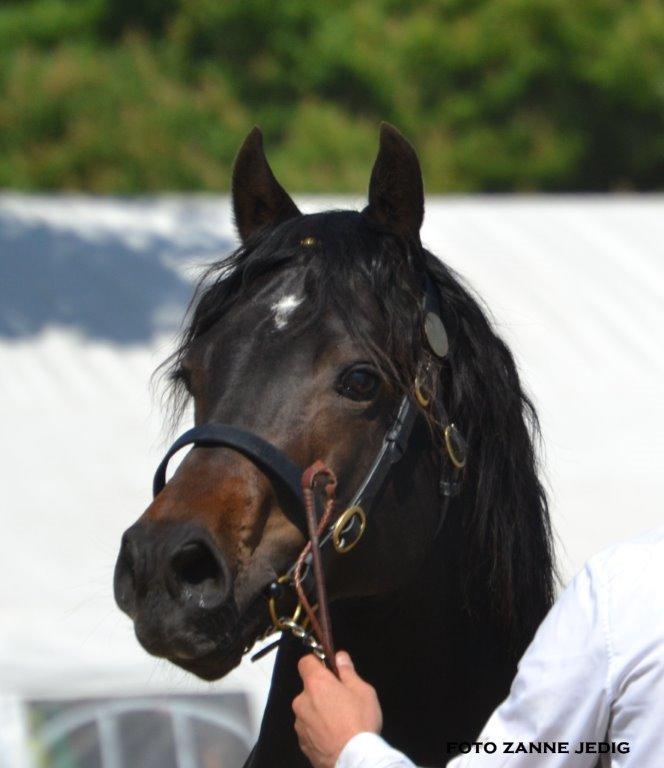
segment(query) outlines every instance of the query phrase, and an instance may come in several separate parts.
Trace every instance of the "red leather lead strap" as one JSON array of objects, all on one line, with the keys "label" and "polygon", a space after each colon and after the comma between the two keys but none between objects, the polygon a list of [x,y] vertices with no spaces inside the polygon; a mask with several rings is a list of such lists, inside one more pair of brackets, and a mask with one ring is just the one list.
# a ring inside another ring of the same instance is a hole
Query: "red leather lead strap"
[{"label": "red leather lead strap", "polygon": [[[316,461],[302,474],[302,486],[309,536],[309,541],[299,556],[294,569],[294,586],[302,606],[309,620],[312,630],[323,648],[327,665],[338,677],[336,665],[326,586],[319,545],[319,537],[329,524],[333,514],[337,481],[335,474],[321,461]],[[317,611],[311,606],[302,585],[302,573],[305,561],[311,553],[311,564],[316,591]],[[322,495],[324,499],[321,514],[317,514],[318,502]]]}]

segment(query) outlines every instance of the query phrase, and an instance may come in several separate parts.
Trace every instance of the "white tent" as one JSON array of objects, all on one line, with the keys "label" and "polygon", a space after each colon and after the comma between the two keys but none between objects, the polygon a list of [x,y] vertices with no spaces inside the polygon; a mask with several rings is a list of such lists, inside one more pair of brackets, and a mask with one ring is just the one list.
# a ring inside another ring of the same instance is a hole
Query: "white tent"
[{"label": "white tent", "polygon": [[[227,198],[164,198],[133,200],[5,195],[0,197],[0,422],[2,426],[0,502],[0,766],[28,766],[26,741],[35,722],[48,726],[48,701],[71,699],[95,708],[94,726],[103,744],[103,768],[123,768],[111,734],[119,718],[117,701],[164,710],[171,705],[177,768],[194,768],[196,761],[189,739],[193,722],[211,701],[217,722],[239,755],[256,734],[270,673],[270,660],[243,665],[220,683],[205,684],[143,653],[112,598],[112,572],[121,534],[149,502],[151,474],[168,440],[163,412],[150,390],[150,373],[168,352],[198,267],[226,253],[235,243]],[[662,333],[664,329],[664,198],[634,197],[445,198],[429,200],[423,242],[465,277],[485,301],[516,356],[526,385],[540,411],[546,448],[545,469],[565,582],[590,554],[610,542],[660,524],[663,509],[664,425]],[[303,200],[304,210],[363,204],[360,200]]]}]

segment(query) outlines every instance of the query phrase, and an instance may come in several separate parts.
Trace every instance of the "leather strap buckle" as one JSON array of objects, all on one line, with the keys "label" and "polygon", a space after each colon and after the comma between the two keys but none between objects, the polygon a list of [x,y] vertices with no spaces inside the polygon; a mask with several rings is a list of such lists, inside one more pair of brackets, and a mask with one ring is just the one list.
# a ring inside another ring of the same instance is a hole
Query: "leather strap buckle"
[{"label": "leather strap buckle", "polygon": [[460,432],[452,422],[444,429],[444,440],[448,455],[453,465],[458,469],[464,469],[467,459],[467,448],[466,443]]},{"label": "leather strap buckle", "polygon": [[[366,516],[363,510],[360,506],[356,505],[347,508],[337,520],[334,524],[332,531],[332,540],[335,550],[340,554],[345,554],[355,547],[362,537],[366,527]],[[347,537],[351,532],[354,526],[359,524],[359,528],[353,538],[348,541]]]}]

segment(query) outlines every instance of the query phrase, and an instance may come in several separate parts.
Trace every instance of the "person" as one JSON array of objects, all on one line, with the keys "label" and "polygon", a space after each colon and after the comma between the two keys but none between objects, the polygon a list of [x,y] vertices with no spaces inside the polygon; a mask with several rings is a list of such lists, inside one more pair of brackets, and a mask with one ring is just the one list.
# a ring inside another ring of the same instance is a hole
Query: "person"
[{"label": "person", "polygon": [[[554,604],[521,660],[509,694],[490,717],[475,743],[453,745],[460,753],[448,763],[448,768],[524,768],[533,766],[591,768],[599,764],[613,768],[661,768],[664,764],[664,527],[642,537],[613,546],[590,559]],[[294,699],[295,727],[301,748],[315,768],[414,768],[412,761],[380,738],[381,710],[375,690],[357,674],[348,653],[337,653],[339,680],[313,656],[305,656],[298,663],[304,690]]]}]

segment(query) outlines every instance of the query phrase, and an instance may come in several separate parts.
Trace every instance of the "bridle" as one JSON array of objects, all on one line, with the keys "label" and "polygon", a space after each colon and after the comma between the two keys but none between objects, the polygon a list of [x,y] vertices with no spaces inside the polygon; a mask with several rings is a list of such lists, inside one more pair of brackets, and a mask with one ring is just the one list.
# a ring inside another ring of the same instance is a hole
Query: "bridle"
[{"label": "bridle", "polygon": [[[320,658],[334,669],[333,649],[324,576],[326,566],[333,558],[345,555],[358,544],[366,528],[369,515],[394,465],[399,462],[406,452],[417,417],[423,407],[432,409],[436,426],[440,430],[441,462],[439,489],[443,501],[435,535],[439,533],[443,525],[451,497],[458,494],[467,452],[465,440],[447,414],[440,387],[434,387],[430,394],[426,382],[448,354],[448,338],[442,318],[438,291],[430,277],[426,274],[423,295],[423,335],[427,348],[419,365],[412,392],[406,392],[400,402],[394,419],[371,466],[349,504],[342,513],[334,518],[334,490],[336,479],[331,471],[319,461],[304,471],[279,449],[258,435],[238,427],[217,423],[210,423],[192,428],[181,435],[169,449],[156,471],[153,482],[153,496],[157,496],[165,486],[167,466],[173,455],[185,446],[231,448],[249,459],[268,477],[276,491],[282,493],[285,501],[284,512],[302,533],[307,543],[302,553],[288,571],[270,583],[266,595],[271,624],[263,638],[275,631],[290,631]],[[282,613],[278,606],[288,589],[295,592],[296,608],[290,615]],[[254,658],[260,657],[273,648],[275,643],[259,652]],[[317,598],[318,620],[310,599]]]}]

